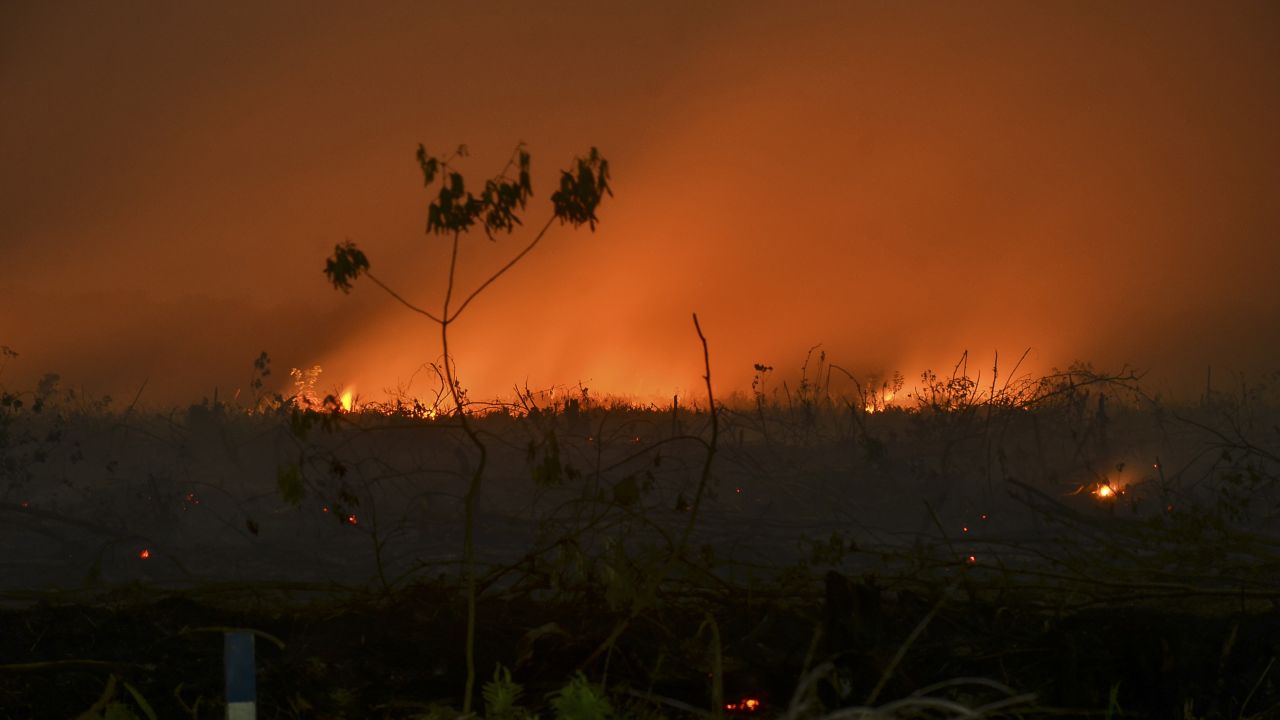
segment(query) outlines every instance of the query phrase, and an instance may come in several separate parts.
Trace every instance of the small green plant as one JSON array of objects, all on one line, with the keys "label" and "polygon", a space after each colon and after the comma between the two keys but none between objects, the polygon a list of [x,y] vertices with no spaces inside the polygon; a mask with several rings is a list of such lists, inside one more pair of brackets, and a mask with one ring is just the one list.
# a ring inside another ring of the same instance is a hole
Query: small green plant
[{"label": "small green plant", "polygon": [[610,702],[602,689],[589,683],[583,673],[577,673],[567,685],[549,696],[556,720],[600,720],[613,717],[614,711]]},{"label": "small green plant", "polygon": [[1115,682],[1110,688],[1108,696],[1108,703],[1105,717],[1109,720],[1113,718],[1122,717],[1124,712],[1119,702],[1119,693],[1121,682]]},{"label": "small green plant", "polygon": [[527,710],[519,706],[523,693],[523,687],[512,680],[510,671],[500,664],[495,667],[493,679],[483,685],[482,692],[486,720],[522,720],[533,717]]}]

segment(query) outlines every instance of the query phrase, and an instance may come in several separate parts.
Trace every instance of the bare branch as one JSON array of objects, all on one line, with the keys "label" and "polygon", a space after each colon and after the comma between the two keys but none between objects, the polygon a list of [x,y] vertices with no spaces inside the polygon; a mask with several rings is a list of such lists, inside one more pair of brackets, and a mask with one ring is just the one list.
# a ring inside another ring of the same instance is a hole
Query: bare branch
[{"label": "bare branch", "polygon": [[552,216],[544,225],[529,245],[525,248],[472,292],[466,298],[452,315],[445,318],[449,322],[454,322],[472,300],[507,271],[515,265],[537,245],[551,226],[556,217]]},{"label": "bare branch", "polygon": [[432,313],[416,306],[408,301],[380,280],[370,272],[366,271],[365,275],[382,289],[409,309],[423,315],[432,320],[438,323],[443,324],[442,320]]}]

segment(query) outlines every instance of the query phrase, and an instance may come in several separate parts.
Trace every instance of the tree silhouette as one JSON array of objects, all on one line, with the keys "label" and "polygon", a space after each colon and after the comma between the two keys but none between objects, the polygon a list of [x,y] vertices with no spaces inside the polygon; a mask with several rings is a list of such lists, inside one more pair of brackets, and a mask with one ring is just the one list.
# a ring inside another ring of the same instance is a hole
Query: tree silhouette
[{"label": "tree silhouette", "polygon": [[551,195],[552,213],[531,241],[454,307],[458,253],[462,236],[479,226],[491,240],[503,232],[510,234],[523,223],[521,217],[533,192],[530,175],[530,155],[520,143],[499,175],[486,181],[478,196],[469,191],[464,177],[450,164],[468,155],[465,144],[445,159],[431,154],[420,144],[416,156],[424,176],[424,186],[436,195],[428,206],[426,234],[452,237],[449,270],[439,313],[434,313],[412,303],[373,274],[368,257],[350,240],[335,246],[334,254],[326,261],[324,272],[335,288],[347,294],[362,274],[406,307],[437,324],[440,330],[444,374],[459,422],[479,455],[466,492],[463,557],[467,598],[466,673],[463,714],[470,714],[475,680],[476,581],[474,563],[474,515],[488,455],[487,447],[468,419],[464,397],[449,350],[449,329],[473,300],[535,248],[555,221],[577,228],[586,223],[593,232],[598,221],[596,211],[606,195],[611,196],[608,163],[593,146],[585,157],[577,157],[569,169],[561,171],[559,189]]}]

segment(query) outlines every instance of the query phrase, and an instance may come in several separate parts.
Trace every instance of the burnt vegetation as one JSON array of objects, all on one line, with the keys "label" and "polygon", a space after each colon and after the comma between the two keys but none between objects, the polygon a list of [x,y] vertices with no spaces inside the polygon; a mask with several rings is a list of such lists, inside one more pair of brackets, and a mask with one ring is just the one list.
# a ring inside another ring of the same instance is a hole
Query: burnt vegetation
[{"label": "burnt vegetation", "polygon": [[[994,393],[975,377],[923,375],[920,388],[883,407],[850,381],[837,393],[824,359],[819,377],[717,401],[716,430],[705,398],[644,407],[594,397],[581,386],[521,391],[515,402],[463,406],[490,455],[485,489],[473,505],[477,714],[497,717],[484,695],[518,692],[510,710],[556,716],[553,701],[571,682],[620,716],[741,715],[744,700],[759,700],[759,716],[821,717],[863,706],[870,717],[1015,716],[1098,713],[1120,716],[1265,717],[1280,701],[1271,673],[1280,627],[1275,620],[1276,404],[1269,390],[1257,386],[1176,406],[1145,396],[1135,378],[1078,368]],[[260,712],[266,717],[445,717],[463,706],[468,576],[460,546],[475,458],[441,377],[438,392],[342,410],[333,396],[307,401],[307,377],[292,392],[237,401],[211,400],[164,414],[130,411],[62,389],[55,378],[3,396],[3,512],[8,555],[0,694],[9,717],[76,715],[96,706],[147,717],[137,695],[161,717],[221,716],[220,627],[250,627],[280,641],[259,643]]]}]

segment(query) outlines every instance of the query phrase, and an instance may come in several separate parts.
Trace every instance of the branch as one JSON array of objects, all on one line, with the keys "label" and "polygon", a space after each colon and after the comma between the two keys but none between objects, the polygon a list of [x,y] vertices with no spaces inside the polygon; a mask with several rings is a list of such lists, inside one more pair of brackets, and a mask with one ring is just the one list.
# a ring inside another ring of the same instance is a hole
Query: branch
[{"label": "branch", "polygon": [[424,310],[409,302],[376,277],[370,272],[366,270],[365,275],[382,289],[409,309],[425,316],[438,323],[443,324],[443,321],[431,312]]},{"label": "branch", "polygon": [[491,276],[467,297],[453,314],[446,319],[450,322],[456,320],[461,313],[473,299],[517,263],[537,245],[551,226],[555,218],[554,214],[538,233],[531,243],[500,269]]},{"label": "branch", "polygon": [[695,312],[693,322],[703,349],[705,375],[711,422],[711,439],[706,445],[707,450],[694,501],[690,509],[690,516],[680,536],[679,543],[656,573],[650,576],[644,588],[635,595],[629,614],[616,624],[611,632],[578,667],[583,668],[595,661],[601,654],[610,649],[643,610],[645,598],[657,592],[676,560],[683,558],[707,487],[710,481],[712,464],[718,446],[718,415],[712,391],[708,344]]},{"label": "branch", "polygon": [[683,555],[699,513],[700,506],[711,477],[711,470],[718,443],[718,414],[712,390],[708,343],[701,329],[696,313],[693,313],[693,322],[703,350],[705,375],[704,379],[706,384],[711,424],[711,438],[708,445],[699,482],[691,509],[689,519],[682,534],[678,552]]}]

